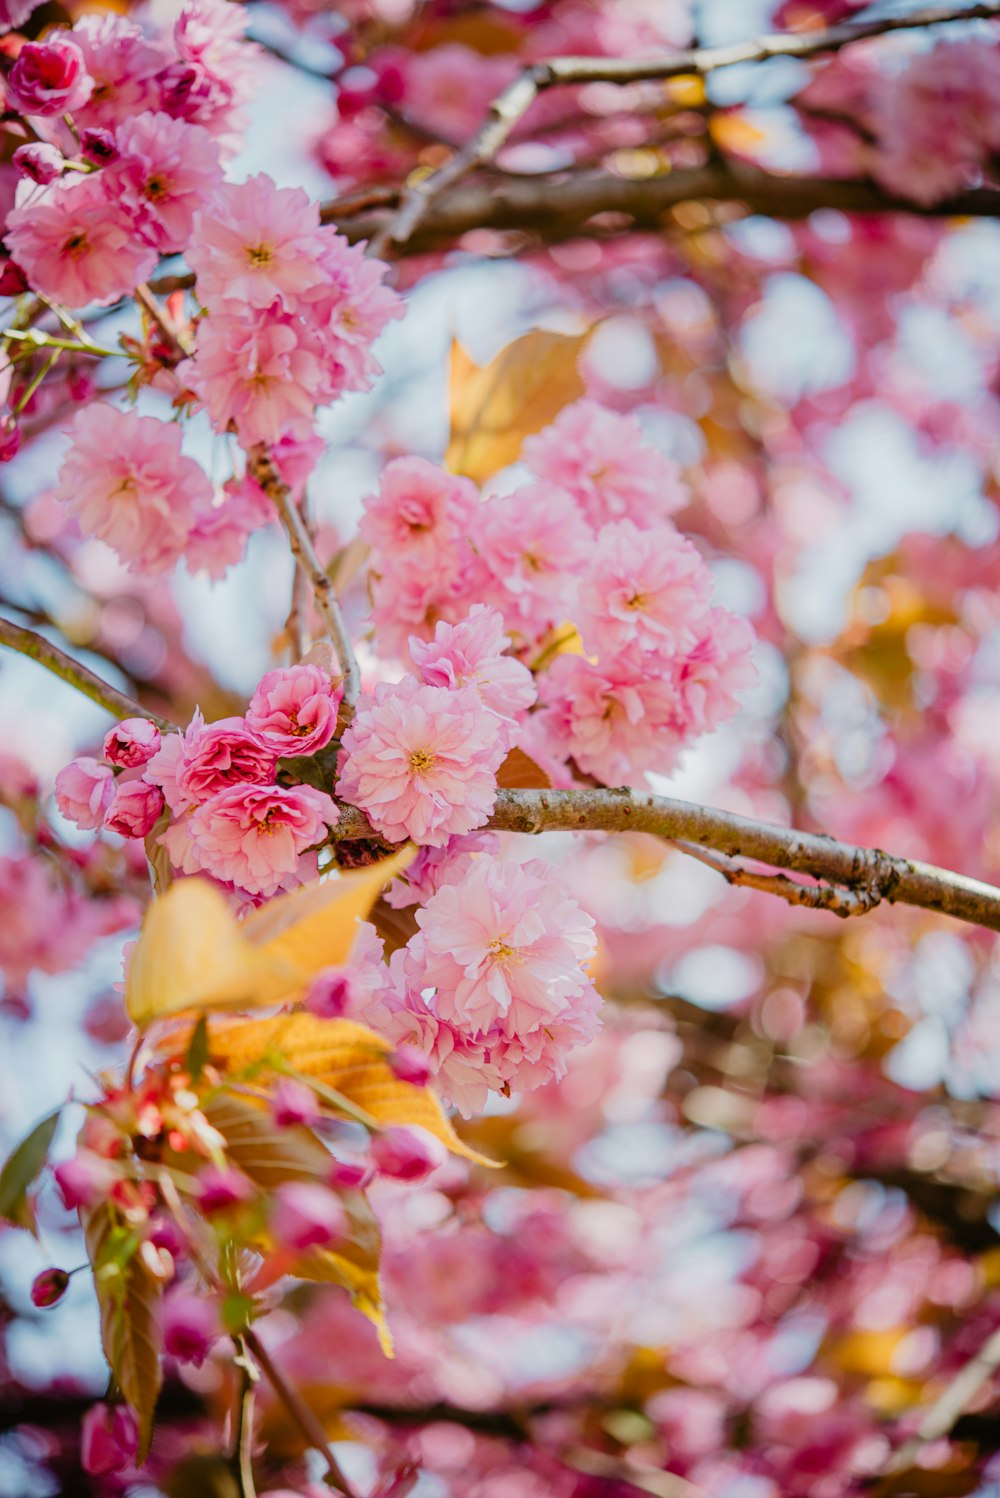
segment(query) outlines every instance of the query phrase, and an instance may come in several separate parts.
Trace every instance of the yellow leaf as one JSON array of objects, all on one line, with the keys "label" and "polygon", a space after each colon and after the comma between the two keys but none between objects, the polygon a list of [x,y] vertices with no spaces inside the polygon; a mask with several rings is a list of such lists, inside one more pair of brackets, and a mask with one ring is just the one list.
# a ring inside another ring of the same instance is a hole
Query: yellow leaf
[{"label": "yellow leaf", "polygon": [[571,335],[539,330],[526,334],[505,347],[488,365],[478,366],[457,341],[452,344],[450,375],[451,437],[444,461],[450,470],[480,482],[518,459],[524,438],[546,427],[564,407],[584,395],[585,386],[577,364],[590,333]]},{"label": "yellow leaf", "polygon": [[340,1285],[350,1293],[354,1306],[374,1325],[384,1356],[394,1357],[392,1338],[386,1321],[379,1274],[381,1235],[377,1219],[365,1195],[360,1190],[340,1193],[349,1223],[348,1235],[333,1249],[316,1248],[300,1256],[287,1271],[294,1278]]},{"label": "yellow leaf", "polygon": [[389,1042],[364,1026],[345,1019],[323,1019],[301,1011],[288,1014],[210,1027],[208,1041],[211,1063],[232,1078],[252,1070],[255,1083],[286,1068],[339,1093],[382,1125],[408,1124],[422,1126],[455,1153],[485,1166],[496,1164],[464,1144],[445,1115],[436,1096],[431,1091],[399,1080],[386,1059],[392,1048]]},{"label": "yellow leaf", "polygon": [[715,113],[709,121],[709,130],[714,143],[721,149],[736,155],[751,155],[767,138],[765,132],[756,126],[742,114],[737,112]]},{"label": "yellow leaf", "polygon": [[153,1416],[162,1381],[159,1305],[162,1297],[162,1283],[153,1277],[135,1250],[135,1235],[118,1226],[107,1204],[102,1204],[82,1218],[87,1252],[94,1271],[94,1282],[99,1306],[102,1343],[107,1361],[124,1398],[136,1414],[139,1428],[139,1463],[145,1459],[151,1438]]},{"label": "yellow leaf", "polygon": [[367,868],[316,881],[273,900],[239,924],[218,889],[203,879],[181,879],[151,904],[129,964],[126,982],[126,1008],[140,1030],[154,1020],[193,1009],[252,1008],[285,1000],[300,993],[319,970],[346,962],[356,937],[358,918],[366,914],[382,886],[403,870],[414,854],[411,848]]}]

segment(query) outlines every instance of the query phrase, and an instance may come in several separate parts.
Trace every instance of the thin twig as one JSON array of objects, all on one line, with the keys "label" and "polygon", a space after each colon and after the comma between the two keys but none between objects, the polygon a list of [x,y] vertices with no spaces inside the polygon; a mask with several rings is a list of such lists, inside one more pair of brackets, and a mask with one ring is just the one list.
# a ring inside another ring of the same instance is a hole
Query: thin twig
[{"label": "thin twig", "polygon": [[266,449],[258,446],[251,455],[248,464],[249,472],[274,505],[284,526],[296,561],[311,586],[316,606],[335,651],[343,674],[344,700],[350,708],[356,703],[360,688],[360,673],[334,586],[318,559],[306,523]]},{"label": "thin twig", "polygon": [[194,351],[194,346],[191,340],[177,325],[157,300],[149,286],[145,284],[141,284],[135,288],[134,298],[159,330],[165,342],[174,354],[179,358],[189,357]]},{"label": "thin twig", "polygon": [[143,705],[108,683],[35,631],[0,617],[0,644],[34,660],[65,681],[118,719],[137,716],[150,719],[163,731],[176,731],[177,725],[148,710]]},{"label": "thin twig", "polygon": [[826,883],[804,885],[783,874],[767,873],[749,869],[722,853],[682,840],[673,840],[674,847],[719,872],[732,887],[745,887],[775,895],[795,906],[824,910],[843,918],[866,914],[879,902],[880,896],[863,891],[842,888]]},{"label": "thin twig", "polygon": [[[881,901],[915,906],[1000,932],[1000,889],[936,866],[837,841],[828,836],[760,822],[727,811],[626,789],[589,788],[574,790],[500,790],[488,827],[496,830],[534,834],[550,831],[635,831],[715,849],[731,858],[748,858],[855,892],[870,908]],[[342,805],[340,817],[330,836],[336,841],[380,839],[361,810]]]},{"label": "thin twig", "polygon": [[842,25],[806,34],[777,34],[718,48],[696,48],[645,58],[561,57],[530,64],[491,102],[485,122],[474,135],[440,167],[410,183],[395,214],[369,243],[369,254],[383,257],[408,243],[435,201],[473,170],[494,160],[538,95],[552,87],[600,82],[623,85],[690,75],[705,76],[720,69],[782,57],[805,59],[895,31],[1000,15],[1000,0],[968,7],[929,6],[904,16]]},{"label": "thin twig", "polygon": [[233,1463],[238,1485],[240,1498],[256,1498],[252,1459],[253,1449],[254,1412],[256,1387],[259,1381],[259,1373],[250,1355],[244,1337],[238,1337],[237,1341],[238,1355],[235,1361],[239,1379],[233,1437],[234,1452]]},{"label": "thin twig", "polygon": [[330,1447],[322,1424],[294,1387],[288,1383],[253,1330],[248,1328],[243,1334],[246,1345],[310,1447],[317,1451],[327,1464],[330,1480],[349,1498],[356,1498]]}]

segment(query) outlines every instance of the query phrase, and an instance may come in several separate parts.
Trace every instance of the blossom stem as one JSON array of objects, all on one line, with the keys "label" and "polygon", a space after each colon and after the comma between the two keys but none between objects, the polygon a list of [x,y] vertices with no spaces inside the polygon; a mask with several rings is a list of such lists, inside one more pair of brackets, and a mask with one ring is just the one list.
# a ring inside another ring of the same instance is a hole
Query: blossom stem
[{"label": "blossom stem", "polygon": [[0,339],[24,342],[38,348],[45,348],[91,355],[97,357],[116,357],[118,351],[107,349],[87,339],[74,342],[66,339],[60,339],[34,328],[22,330],[8,328],[0,331]]},{"label": "blossom stem", "polygon": [[[741,857],[808,876],[836,888],[831,896],[820,895],[788,879],[776,887],[775,876],[758,876],[753,870],[730,880],[789,898],[789,889],[806,889],[805,896],[791,895],[792,903],[815,904],[842,916],[862,913],[882,902],[915,906],[1000,932],[1000,888],[929,864],[838,841],[826,835],[759,822],[728,811],[627,789],[588,788],[572,790],[500,790],[488,827],[494,830],[532,834],[553,830],[569,831],[640,832],[719,851],[728,862],[718,870],[729,877],[740,867],[730,862]],[[331,835],[336,842],[378,837],[362,812],[345,805]]]},{"label": "blossom stem", "polygon": [[356,1498],[330,1447],[322,1424],[294,1387],[286,1380],[251,1327],[243,1333],[243,1339],[257,1363],[311,1448],[315,1449],[326,1462],[330,1479],[347,1498]]},{"label": "blossom stem", "polygon": [[54,349],[39,371],[25,389],[12,411],[14,417],[20,415],[36,391],[50,372],[60,357],[62,350]]},{"label": "blossom stem", "polygon": [[277,510],[288,537],[291,549],[299,567],[311,586],[317,609],[336,653],[343,676],[344,700],[350,708],[354,707],[360,691],[360,673],[333,583],[317,557],[309,531],[301,513],[265,448],[257,447],[251,456],[248,467],[251,474]]},{"label": "blossom stem", "polygon": [[256,1498],[252,1459],[255,1397],[259,1374],[247,1348],[245,1338],[237,1337],[238,1357],[234,1360],[239,1377],[233,1437],[234,1453],[233,1460],[240,1498]]},{"label": "blossom stem", "polygon": [[118,719],[137,716],[147,718],[165,732],[177,731],[177,725],[148,710],[140,703],[107,682],[35,631],[0,617],[0,644],[32,659],[63,680]]},{"label": "blossom stem", "polygon": [[193,352],[193,344],[159,303],[148,285],[142,283],[135,288],[134,296],[136,301],[159,330],[167,344],[179,358],[189,357]]}]

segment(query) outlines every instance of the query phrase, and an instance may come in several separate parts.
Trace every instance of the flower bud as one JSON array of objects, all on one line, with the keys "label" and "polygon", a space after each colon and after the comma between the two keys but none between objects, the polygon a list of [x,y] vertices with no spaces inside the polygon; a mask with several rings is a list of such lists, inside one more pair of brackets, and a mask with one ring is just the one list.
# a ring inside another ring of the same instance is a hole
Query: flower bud
[{"label": "flower bud", "polygon": [[22,430],[11,415],[0,419],[0,463],[10,462],[17,454],[20,449],[22,441]]},{"label": "flower bud", "polygon": [[146,718],[134,717],[122,721],[109,731],[104,740],[104,755],[110,764],[123,769],[136,768],[145,764],[155,756],[161,745],[160,731],[153,722]]},{"label": "flower bud", "polygon": [[331,969],[317,975],[305,997],[304,1006],[310,1013],[325,1018],[340,1018],[348,1011],[351,1001],[351,986],[348,978],[342,971]]},{"label": "flower bud", "polygon": [[44,42],[28,42],[21,49],[8,78],[8,88],[12,104],[24,113],[44,117],[56,116],[71,112],[88,100],[93,88],[93,81],[86,69],[83,54],[77,45],[63,32],[52,33]]},{"label": "flower bud", "polygon": [[28,290],[28,284],[24,274],[20,267],[11,258],[5,258],[0,265],[0,297],[9,298],[19,296]]},{"label": "flower bud", "polygon": [[423,1180],[442,1164],[447,1156],[444,1146],[433,1136],[419,1126],[389,1126],[373,1137],[371,1148],[372,1158],[379,1172],[386,1176],[413,1183]]},{"label": "flower bud", "polygon": [[57,147],[43,142],[32,142],[19,147],[14,151],[12,159],[16,168],[21,175],[31,181],[44,186],[57,179],[62,173],[64,165],[64,157]]},{"label": "flower bud", "polygon": [[164,1300],[161,1318],[165,1352],[182,1362],[189,1362],[198,1368],[202,1365],[213,1344],[222,1335],[217,1306],[213,1301],[185,1290],[177,1290]]},{"label": "flower bud", "polygon": [[55,1266],[40,1272],[33,1280],[30,1293],[33,1306],[40,1308],[47,1308],[55,1305],[63,1298],[69,1283],[70,1275],[65,1271]]},{"label": "flower bud", "polygon": [[101,1475],[122,1470],[134,1460],[138,1449],[138,1429],[135,1414],[125,1406],[111,1406],[99,1402],[82,1417],[80,1457],[84,1471],[91,1475]]},{"label": "flower bud", "polygon": [[374,1176],[374,1170],[370,1162],[365,1160],[351,1161],[334,1160],[328,1173],[327,1182],[333,1189],[362,1189],[368,1185]]},{"label": "flower bud", "polygon": [[310,1182],[293,1181],[283,1184],[276,1192],[270,1226],[275,1239],[284,1246],[299,1251],[326,1245],[344,1237],[348,1225],[343,1206],[336,1196],[324,1186]]},{"label": "flower bud", "polygon": [[102,823],[114,796],[115,787],[112,769],[85,755],[74,760],[60,770],[55,779],[55,800],[61,813],[83,830],[96,830]]},{"label": "flower bud", "polygon": [[118,1173],[111,1161],[89,1149],[81,1148],[72,1158],[57,1165],[54,1171],[54,1176],[65,1206],[69,1209],[92,1207],[106,1198],[118,1178]]},{"label": "flower bud", "polygon": [[256,1194],[253,1185],[246,1176],[233,1168],[208,1165],[200,1173],[198,1179],[197,1198],[202,1211],[208,1216],[250,1202]]},{"label": "flower bud", "polygon": [[152,829],[164,808],[164,797],[160,788],[143,780],[118,781],[113,799],[107,812],[104,823],[105,828],[122,836],[140,838],[145,837]]},{"label": "flower bud", "polygon": [[387,1059],[392,1070],[399,1080],[421,1088],[426,1086],[434,1073],[427,1054],[412,1046],[402,1045],[390,1054]]},{"label": "flower bud", "polygon": [[275,1087],[271,1105],[274,1120],[281,1127],[289,1127],[297,1125],[312,1126],[318,1120],[319,1112],[315,1093],[309,1086],[292,1078],[282,1078]]},{"label": "flower bud", "polygon": [[80,131],[80,149],[82,157],[98,165],[104,165],[116,159],[119,153],[112,131],[98,127],[92,127]]}]

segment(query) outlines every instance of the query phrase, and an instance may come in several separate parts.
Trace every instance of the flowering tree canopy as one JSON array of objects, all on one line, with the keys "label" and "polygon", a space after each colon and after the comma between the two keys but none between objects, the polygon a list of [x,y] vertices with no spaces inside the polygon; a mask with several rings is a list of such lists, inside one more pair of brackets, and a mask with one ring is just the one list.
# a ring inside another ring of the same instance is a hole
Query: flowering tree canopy
[{"label": "flowering tree canopy", "polygon": [[1000,2],[884,6],[853,0],[174,0],[140,7],[2,0],[0,700],[0,1043],[6,1064],[0,1108],[0,1493],[385,1498],[896,1498],[1000,1492],[1000,960],[1000,605]]}]

